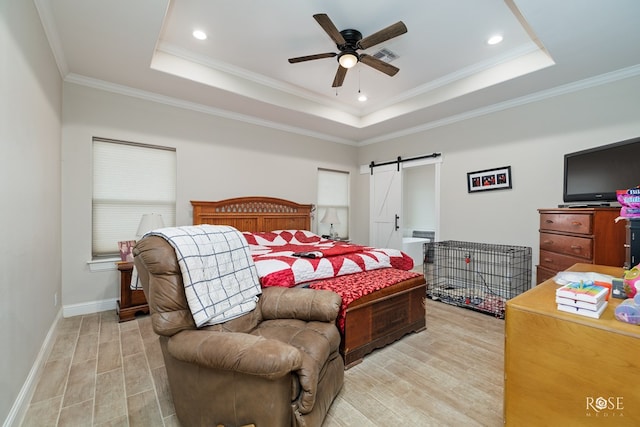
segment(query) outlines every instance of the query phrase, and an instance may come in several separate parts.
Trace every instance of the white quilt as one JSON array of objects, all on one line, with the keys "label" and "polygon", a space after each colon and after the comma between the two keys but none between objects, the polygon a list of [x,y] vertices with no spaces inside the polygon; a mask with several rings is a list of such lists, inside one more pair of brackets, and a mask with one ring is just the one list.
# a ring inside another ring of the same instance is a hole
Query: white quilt
[{"label": "white quilt", "polygon": [[303,230],[278,230],[264,233],[243,233],[249,244],[262,287],[276,286],[291,287],[304,283],[350,274],[391,267],[410,271],[413,267],[413,259],[399,250],[392,249],[376,248],[325,239],[309,231]]},{"label": "white quilt", "polygon": [[253,310],[262,291],[255,266],[246,240],[238,230],[229,226],[198,225],[200,226],[171,227],[155,230],[147,234],[163,237],[174,247],[182,273],[186,298],[197,327],[221,323],[240,316]]}]

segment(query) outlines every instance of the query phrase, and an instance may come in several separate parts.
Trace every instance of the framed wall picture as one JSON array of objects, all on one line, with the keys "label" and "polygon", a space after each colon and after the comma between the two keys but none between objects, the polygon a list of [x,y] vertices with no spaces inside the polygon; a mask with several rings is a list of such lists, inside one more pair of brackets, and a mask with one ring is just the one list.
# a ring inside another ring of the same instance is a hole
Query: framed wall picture
[{"label": "framed wall picture", "polygon": [[512,188],[511,167],[509,166],[467,173],[468,191],[470,193],[482,191],[504,189],[508,189]]},{"label": "framed wall picture", "polygon": [[119,251],[120,251],[121,260],[125,262],[133,262],[133,248],[137,242],[134,240],[128,241],[122,241],[118,242]]}]

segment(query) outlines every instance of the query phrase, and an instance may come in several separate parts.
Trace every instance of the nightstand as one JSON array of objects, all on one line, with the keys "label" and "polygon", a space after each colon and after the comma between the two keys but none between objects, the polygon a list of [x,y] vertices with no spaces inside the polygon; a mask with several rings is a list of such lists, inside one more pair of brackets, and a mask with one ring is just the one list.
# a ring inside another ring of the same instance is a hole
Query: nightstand
[{"label": "nightstand", "polygon": [[135,319],[135,315],[139,313],[149,314],[149,309],[143,290],[132,290],[130,286],[133,268],[133,263],[129,262],[120,262],[116,265],[120,273],[120,300],[117,301],[117,312],[120,322],[131,320]]}]

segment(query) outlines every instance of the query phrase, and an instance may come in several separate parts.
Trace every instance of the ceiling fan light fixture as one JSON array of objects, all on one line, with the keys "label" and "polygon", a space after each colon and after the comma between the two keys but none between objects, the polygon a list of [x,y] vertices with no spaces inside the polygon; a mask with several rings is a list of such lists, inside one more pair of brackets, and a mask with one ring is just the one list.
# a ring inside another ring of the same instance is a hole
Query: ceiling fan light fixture
[{"label": "ceiling fan light fixture", "polygon": [[353,67],[357,64],[358,60],[358,55],[353,52],[346,52],[339,55],[338,61],[341,66],[348,69]]},{"label": "ceiling fan light fixture", "polygon": [[391,77],[395,76],[400,69],[374,56],[364,53],[358,54],[357,50],[365,50],[406,33],[407,29],[405,24],[401,20],[364,38],[360,31],[350,28],[339,31],[327,14],[314,14],[313,17],[335,44],[340,53],[330,52],[291,58],[287,59],[290,64],[332,57],[337,57],[339,64],[331,87],[337,88],[342,86],[348,70],[360,62]]}]

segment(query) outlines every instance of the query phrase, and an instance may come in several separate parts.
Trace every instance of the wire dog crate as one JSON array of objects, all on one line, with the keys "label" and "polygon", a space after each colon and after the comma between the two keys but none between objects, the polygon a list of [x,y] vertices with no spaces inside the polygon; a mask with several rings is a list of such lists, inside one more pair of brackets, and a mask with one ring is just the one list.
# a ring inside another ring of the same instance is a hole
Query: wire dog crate
[{"label": "wire dog crate", "polygon": [[424,272],[427,279],[427,296],[435,300],[495,315],[497,317],[504,318],[506,301],[525,291],[530,287],[532,264],[530,247],[526,247],[456,241],[424,243]]}]

